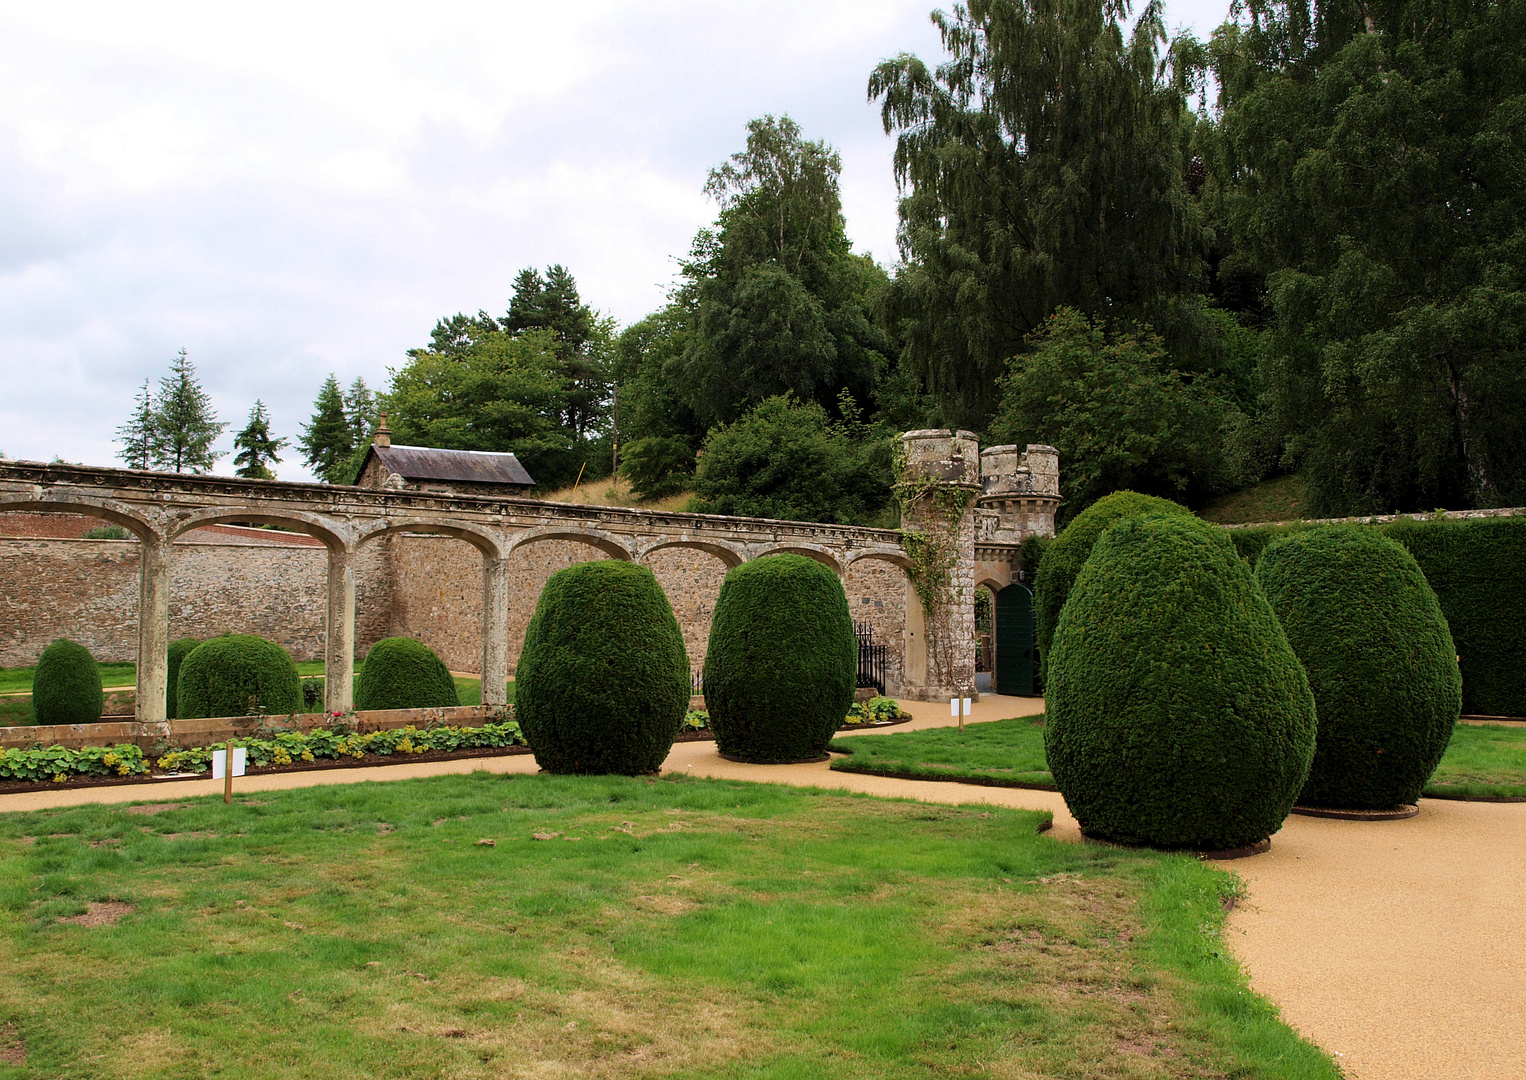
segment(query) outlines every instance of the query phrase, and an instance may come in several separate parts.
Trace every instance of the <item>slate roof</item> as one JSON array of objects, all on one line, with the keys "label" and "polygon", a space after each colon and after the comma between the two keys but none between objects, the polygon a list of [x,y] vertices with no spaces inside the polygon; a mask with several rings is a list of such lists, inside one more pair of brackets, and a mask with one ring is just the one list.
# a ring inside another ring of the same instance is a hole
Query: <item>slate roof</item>
[{"label": "slate roof", "polygon": [[484,452],[395,445],[385,447],[373,445],[369,449],[387,469],[409,481],[436,481],[533,486],[534,481],[513,453],[503,452]]}]

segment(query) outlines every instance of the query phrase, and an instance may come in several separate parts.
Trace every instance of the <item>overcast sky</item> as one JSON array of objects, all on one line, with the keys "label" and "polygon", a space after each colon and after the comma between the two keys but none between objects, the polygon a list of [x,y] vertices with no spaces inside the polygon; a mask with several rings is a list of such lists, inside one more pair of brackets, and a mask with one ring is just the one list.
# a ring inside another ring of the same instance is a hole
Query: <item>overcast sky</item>
[{"label": "overcast sky", "polygon": [[[843,206],[855,248],[893,264],[896,217],[890,143],[864,90],[874,64],[901,51],[941,58],[928,0],[581,0],[577,3],[428,3],[93,4],[0,0],[0,347],[6,378],[0,400],[0,449],[9,457],[116,465],[114,437],[145,377],[156,381],[183,346],[228,428],[218,447],[227,451],[257,397],[269,406],[276,435],[295,436],[328,372],[383,388],[408,348],[424,344],[437,318],[459,311],[502,313],[518,269],[560,262],[574,273],[585,301],[626,325],[659,307],[693,235],[716,215],[701,190],[708,170],[744,146],[748,118],[783,112],[841,151]],[[1168,22],[1206,33],[1223,18],[1228,3],[1196,0],[1168,8]],[[277,470],[282,479],[312,479],[291,450]]]}]

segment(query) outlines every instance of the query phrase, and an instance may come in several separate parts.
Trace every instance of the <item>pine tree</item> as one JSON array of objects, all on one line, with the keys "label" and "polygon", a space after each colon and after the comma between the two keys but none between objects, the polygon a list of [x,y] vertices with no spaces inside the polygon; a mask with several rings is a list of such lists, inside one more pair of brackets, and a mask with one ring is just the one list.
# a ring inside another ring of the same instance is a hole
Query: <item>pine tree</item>
[{"label": "pine tree", "polygon": [[194,366],[183,348],[172,362],[171,373],[160,380],[158,399],[154,412],[158,429],[152,452],[154,466],[177,472],[203,473],[209,471],[217,459],[226,455],[210,448],[228,425],[217,421],[208,395],[196,380]]},{"label": "pine tree", "polygon": [[347,460],[355,450],[355,437],[345,411],[345,400],[336,377],[331,373],[324,382],[317,397],[311,422],[303,427],[296,444],[304,455],[304,462],[326,483],[344,483],[354,478],[345,474]]},{"label": "pine tree", "polygon": [[132,418],[117,429],[115,441],[123,445],[117,455],[129,468],[147,470],[153,466],[155,455],[155,449],[159,435],[159,421],[148,378],[135,398]]},{"label": "pine tree", "polygon": [[371,391],[362,377],[357,377],[344,395],[344,413],[350,428],[352,447],[362,449],[370,442],[377,422],[377,406],[376,395]]},{"label": "pine tree", "polygon": [[234,446],[239,451],[234,460],[236,475],[244,478],[272,480],[276,478],[268,464],[281,462],[277,452],[289,444],[289,440],[284,438],[272,438],[269,428],[269,418],[262,401],[257,399],[251,411],[245,428],[235,437]]}]

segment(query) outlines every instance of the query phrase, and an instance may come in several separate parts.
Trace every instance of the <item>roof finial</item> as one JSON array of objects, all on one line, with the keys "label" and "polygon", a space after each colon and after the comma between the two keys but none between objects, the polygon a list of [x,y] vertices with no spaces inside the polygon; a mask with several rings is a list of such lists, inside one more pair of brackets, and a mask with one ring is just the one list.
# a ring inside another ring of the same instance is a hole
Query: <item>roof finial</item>
[{"label": "roof finial", "polygon": [[379,413],[379,422],[373,437],[373,445],[380,447],[391,447],[391,432],[387,425],[387,415],[384,411]]}]

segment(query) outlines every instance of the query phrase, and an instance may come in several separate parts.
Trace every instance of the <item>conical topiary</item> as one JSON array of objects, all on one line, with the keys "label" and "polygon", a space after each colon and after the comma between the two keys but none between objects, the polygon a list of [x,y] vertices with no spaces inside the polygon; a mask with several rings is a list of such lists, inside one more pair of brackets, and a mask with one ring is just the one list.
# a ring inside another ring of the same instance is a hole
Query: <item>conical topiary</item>
[{"label": "conical topiary", "polygon": [[1191,511],[1169,500],[1122,489],[1102,498],[1083,511],[1043,549],[1043,556],[1035,578],[1035,634],[1041,670],[1047,670],[1047,662],[1057,621],[1075,580],[1097,540],[1108,527],[1125,518],[1154,513],[1189,515]]},{"label": "conical topiary", "polygon": [[291,657],[279,644],[253,635],[226,634],[201,643],[182,660],[177,683],[177,707],[180,719],[294,714],[302,710],[300,679]]},{"label": "conical topiary", "polygon": [[712,617],[704,670],[704,699],[719,752],[755,763],[782,763],[818,758],[843,722],[854,697],[857,668],[857,647],[843,586],[837,576],[825,566],[801,555],[783,554],[764,557],[731,569],[723,582]]},{"label": "conical topiary", "polygon": [[550,576],[528,626],[517,669],[515,714],[525,738],[542,770],[553,773],[638,775],[659,769],[680,729],[690,695],[689,663],[681,631],[664,592],[649,569],[627,562],[607,560],[570,566]]},{"label": "conical topiary", "polygon": [[39,725],[96,723],[100,720],[104,705],[103,685],[98,664],[86,647],[69,639],[57,639],[43,651],[35,668],[32,692],[33,713]]},{"label": "conical topiary", "polygon": [[371,648],[354,686],[354,708],[360,710],[452,707],[460,704],[454,680],[444,662],[423,642],[407,637],[389,637],[376,642]]},{"label": "conical topiary", "polygon": [[179,671],[185,657],[202,643],[198,639],[187,637],[171,642],[167,650],[167,718],[174,719],[178,717],[178,681]]},{"label": "conical topiary", "polygon": [[1265,597],[1223,530],[1189,516],[1154,515],[1120,521],[1102,535],[1078,577],[1056,627],[1047,690],[1046,753],[1053,778],[1087,834],[1126,843],[1201,850],[1233,849],[1257,844],[1279,828],[1303,786],[1315,746],[1315,707],[1307,680]]},{"label": "conical topiary", "polygon": [[1319,727],[1313,764],[1299,800],[1304,805],[1358,809],[1385,809],[1416,802],[1443,755],[1461,708],[1461,680],[1454,644],[1438,602],[1415,559],[1401,545],[1370,527],[1323,527],[1290,535],[1265,549],[1255,574],[1306,671],[1318,710]]}]

